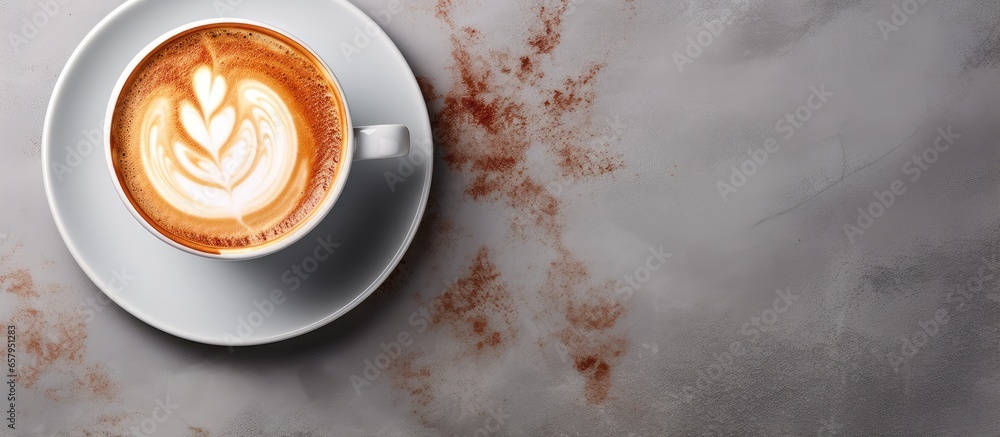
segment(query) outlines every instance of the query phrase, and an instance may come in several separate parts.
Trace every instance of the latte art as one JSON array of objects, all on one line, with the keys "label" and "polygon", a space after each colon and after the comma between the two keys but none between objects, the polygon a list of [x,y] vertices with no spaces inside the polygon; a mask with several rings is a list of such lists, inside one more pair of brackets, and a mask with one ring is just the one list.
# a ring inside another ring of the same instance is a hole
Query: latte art
[{"label": "latte art", "polygon": [[279,95],[265,85],[255,80],[242,80],[229,94],[225,78],[212,72],[210,67],[204,65],[193,75],[192,84],[197,102],[184,101],[179,104],[179,115],[183,132],[174,132],[167,116],[176,104],[163,97],[152,105],[145,118],[142,138],[148,138],[148,143],[141,145],[143,163],[151,184],[164,199],[185,213],[204,218],[234,218],[242,221],[243,216],[261,210],[277,199],[294,169],[297,152],[296,144],[297,138],[292,114]]},{"label": "latte art", "polygon": [[275,31],[248,24],[226,23],[195,28],[172,37],[145,56],[124,83],[111,117],[110,154],[116,176],[126,197],[143,220],[172,241],[203,252],[220,254],[254,250],[273,243],[298,229],[329,196],[346,153],[347,122],[343,99],[328,71],[312,53]]}]

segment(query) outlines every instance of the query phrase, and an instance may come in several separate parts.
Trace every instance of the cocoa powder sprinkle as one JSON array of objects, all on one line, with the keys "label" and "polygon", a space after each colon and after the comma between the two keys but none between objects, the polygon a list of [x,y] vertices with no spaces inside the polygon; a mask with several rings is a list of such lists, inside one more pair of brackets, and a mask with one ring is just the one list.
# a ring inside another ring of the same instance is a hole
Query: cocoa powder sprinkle
[{"label": "cocoa powder sprinkle", "polygon": [[0,275],[0,285],[5,285],[6,291],[22,297],[32,297],[37,295],[33,279],[29,272],[24,269],[18,269],[6,274]]},{"label": "cocoa powder sprinkle", "polygon": [[[544,350],[559,342],[569,350],[572,365],[567,368],[583,379],[583,398],[587,404],[601,404],[612,398],[614,367],[630,347],[626,338],[614,330],[629,308],[611,299],[613,288],[607,283],[595,283],[585,261],[574,253],[564,236],[567,223],[563,197],[546,188],[554,181],[533,175],[544,174],[567,183],[615,175],[624,166],[620,153],[592,146],[603,132],[596,122],[598,102],[596,88],[607,63],[598,61],[573,74],[563,75],[557,49],[564,41],[562,31],[570,1],[563,0],[535,8],[526,28],[528,35],[512,46],[500,46],[475,27],[457,24],[456,8],[475,6],[475,0],[437,0],[433,12],[447,27],[453,64],[450,77],[417,80],[432,113],[435,140],[450,180],[464,185],[464,192],[473,202],[498,203],[514,210],[518,218],[510,221],[515,236],[534,239],[542,250],[554,250],[552,262],[542,266],[545,277],[541,288],[524,290],[539,296],[533,318],[556,327],[537,342]],[[464,350],[459,360],[497,359],[497,353],[511,347],[519,334],[516,303],[521,300],[493,261],[496,251],[482,244],[471,261],[465,274],[438,296],[441,308],[431,319],[431,327],[448,327]],[[397,387],[407,391],[424,419],[433,397],[430,390],[445,377],[415,364],[422,353],[417,350],[390,369]],[[557,172],[535,168],[545,163],[529,161],[528,151],[539,146]],[[425,296],[434,299],[433,291]]]},{"label": "cocoa powder sprinkle", "polygon": [[517,336],[518,331],[512,320],[515,310],[512,296],[506,283],[501,280],[496,265],[491,261],[487,247],[483,246],[478,250],[466,276],[459,279],[439,297],[440,309],[434,313],[431,322],[436,325],[445,324],[450,325],[454,334],[466,344],[474,345],[474,351],[481,351],[486,348],[495,349],[506,341],[510,341]]},{"label": "cocoa powder sprinkle", "polygon": [[[116,400],[119,394],[117,384],[101,366],[86,359],[87,323],[85,315],[75,306],[66,304],[74,298],[73,289],[56,283],[39,284],[29,269],[15,265],[16,254],[23,246],[19,242],[0,255],[0,283],[17,298],[11,319],[2,322],[7,325],[16,326],[18,346],[28,359],[18,362],[24,364],[18,369],[19,384],[27,390],[42,394],[54,402],[87,399],[106,401]],[[48,377],[69,376],[71,383],[50,383]]]}]

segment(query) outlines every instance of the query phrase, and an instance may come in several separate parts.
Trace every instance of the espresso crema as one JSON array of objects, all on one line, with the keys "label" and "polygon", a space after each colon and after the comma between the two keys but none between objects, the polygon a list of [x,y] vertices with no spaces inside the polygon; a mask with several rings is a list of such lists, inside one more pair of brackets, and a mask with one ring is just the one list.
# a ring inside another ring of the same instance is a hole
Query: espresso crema
[{"label": "espresso crema", "polygon": [[168,238],[184,246],[210,253],[230,253],[252,250],[277,242],[306,222],[329,195],[345,158],[346,118],[344,102],[326,68],[307,49],[280,34],[258,26],[228,23],[201,27],[180,34],[159,45],[142,60],[125,83],[113,111],[110,128],[110,152],[116,175],[129,201],[144,219]]}]

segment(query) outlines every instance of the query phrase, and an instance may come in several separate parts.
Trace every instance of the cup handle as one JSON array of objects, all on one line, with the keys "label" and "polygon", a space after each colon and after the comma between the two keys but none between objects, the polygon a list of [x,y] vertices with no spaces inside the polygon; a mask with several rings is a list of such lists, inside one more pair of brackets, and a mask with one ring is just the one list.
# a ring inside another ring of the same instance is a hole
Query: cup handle
[{"label": "cup handle", "polygon": [[410,146],[410,136],[408,128],[402,125],[373,125],[354,128],[355,146],[353,161],[358,161],[387,158],[402,157],[408,154]]}]

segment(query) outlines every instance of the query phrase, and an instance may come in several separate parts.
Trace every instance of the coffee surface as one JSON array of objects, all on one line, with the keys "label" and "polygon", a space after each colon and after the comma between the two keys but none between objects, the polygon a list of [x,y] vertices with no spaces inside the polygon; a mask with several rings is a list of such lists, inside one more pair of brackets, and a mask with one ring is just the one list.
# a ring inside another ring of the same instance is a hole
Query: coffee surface
[{"label": "coffee surface", "polygon": [[112,163],[125,194],[146,221],[169,238],[185,246],[209,253],[239,252],[273,244],[308,220],[333,187],[344,153],[346,123],[342,99],[323,65],[299,44],[259,26],[230,24],[201,27],[171,38],[147,55],[126,81],[113,114],[110,129]]}]

